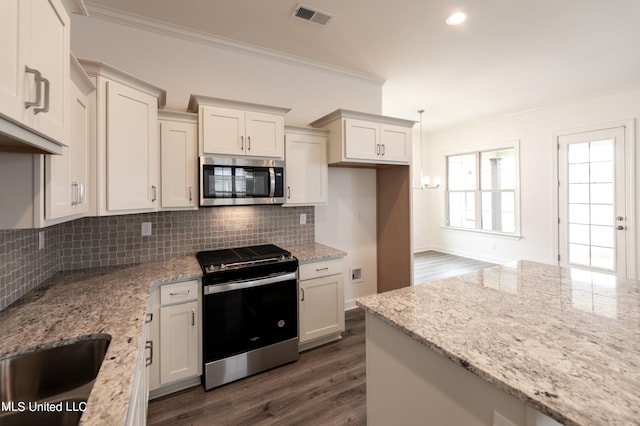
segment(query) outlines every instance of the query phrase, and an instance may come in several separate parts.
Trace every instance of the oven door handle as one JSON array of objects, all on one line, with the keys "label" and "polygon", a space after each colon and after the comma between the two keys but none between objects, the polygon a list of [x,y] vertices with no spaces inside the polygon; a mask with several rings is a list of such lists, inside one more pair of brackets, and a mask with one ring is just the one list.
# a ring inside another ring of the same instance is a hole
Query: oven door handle
[{"label": "oven door handle", "polygon": [[297,279],[296,272],[292,272],[290,273],[282,274],[256,279],[250,280],[234,281],[222,284],[209,285],[204,287],[204,295],[207,295],[235,290],[250,288],[291,280]]}]

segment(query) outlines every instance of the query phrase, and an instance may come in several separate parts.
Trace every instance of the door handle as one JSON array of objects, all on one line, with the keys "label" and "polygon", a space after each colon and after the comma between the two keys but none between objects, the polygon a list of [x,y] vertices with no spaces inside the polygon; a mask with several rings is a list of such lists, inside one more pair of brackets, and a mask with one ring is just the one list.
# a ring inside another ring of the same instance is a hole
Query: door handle
[{"label": "door handle", "polygon": [[251,141],[250,136],[247,136],[247,140],[248,144],[246,145],[248,145],[247,150],[250,151],[251,149]]},{"label": "door handle", "polygon": [[300,288],[301,294],[302,298],[301,296],[301,301],[304,301],[305,299],[305,295],[304,288]]},{"label": "door handle", "polygon": [[616,229],[619,230],[623,230],[626,228],[624,227],[625,226],[620,225],[616,226]]},{"label": "door handle", "polygon": [[153,364],[153,341],[146,341],[145,346],[145,348],[149,350],[149,355],[146,359],[145,357],[145,366],[148,367]]},{"label": "door handle", "polygon": [[36,108],[33,110],[35,115],[41,112],[47,113],[49,110],[50,87],[49,80],[45,78],[40,79],[44,82],[45,88],[44,103],[44,107],[42,108]]},{"label": "door handle", "polygon": [[41,86],[42,76],[40,72],[36,69],[29,68],[28,66],[25,66],[25,72],[34,74],[34,80],[36,88],[36,100],[32,102],[29,101],[25,102],[25,110],[33,106],[39,106],[41,102]]},{"label": "door handle", "polygon": [[192,309],[192,326],[195,326],[195,309],[196,308]]}]

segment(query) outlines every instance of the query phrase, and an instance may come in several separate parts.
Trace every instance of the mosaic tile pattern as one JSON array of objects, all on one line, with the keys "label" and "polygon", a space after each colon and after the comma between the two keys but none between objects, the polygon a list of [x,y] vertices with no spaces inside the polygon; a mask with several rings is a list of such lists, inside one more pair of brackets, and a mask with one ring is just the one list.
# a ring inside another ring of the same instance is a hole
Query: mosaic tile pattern
[{"label": "mosaic tile pattern", "polygon": [[[205,208],[194,211],[169,211],[144,214],[84,218],[44,229],[46,246],[44,250],[38,250],[38,230],[0,231],[0,311],[57,272],[91,267],[151,262],[178,256],[190,255],[202,250],[268,243],[284,246],[295,246],[313,243],[315,239],[314,226],[314,207],[250,206]],[[150,222],[152,226],[152,236],[141,237],[141,226],[142,222]],[[306,225],[300,225],[300,214],[306,214]]]},{"label": "mosaic tile pattern", "polygon": [[[41,230],[28,229],[24,230],[10,230],[0,231],[0,311],[53,275],[60,270],[60,249],[59,240],[60,234],[59,225]],[[43,250],[38,249],[38,235],[40,231],[44,232],[45,245]]]}]

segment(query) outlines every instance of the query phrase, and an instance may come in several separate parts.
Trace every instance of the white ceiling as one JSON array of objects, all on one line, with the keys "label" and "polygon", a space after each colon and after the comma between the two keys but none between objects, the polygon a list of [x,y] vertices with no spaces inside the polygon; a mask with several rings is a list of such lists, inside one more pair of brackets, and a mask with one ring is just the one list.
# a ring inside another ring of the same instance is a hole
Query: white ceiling
[{"label": "white ceiling", "polygon": [[[291,17],[298,0],[87,0],[90,11],[92,4],[162,21],[213,35],[386,79],[383,103],[384,113],[414,120],[418,119],[417,109],[424,109],[424,128],[432,129],[452,124],[512,113],[640,86],[640,0],[304,0],[304,4],[336,14],[325,28]],[[449,27],[444,22],[446,15],[457,9],[469,10],[471,20],[459,27]]]}]

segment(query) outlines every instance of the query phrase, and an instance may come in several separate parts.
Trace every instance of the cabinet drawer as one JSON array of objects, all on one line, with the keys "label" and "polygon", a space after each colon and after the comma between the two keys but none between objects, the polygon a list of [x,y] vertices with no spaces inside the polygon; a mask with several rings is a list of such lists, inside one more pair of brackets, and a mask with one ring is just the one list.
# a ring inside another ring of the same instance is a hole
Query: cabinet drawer
[{"label": "cabinet drawer", "polygon": [[165,305],[185,302],[195,300],[197,300],[199,287],[197,279],[192,281],[188,281],[165,285],[162,285],[160,289],[160,301],[161,305]]},{"label": "cabinet drawer", "polygon": [[337,260],[316,262],[311,263],[301,264],[299,268],[299,280],[305,280],[343,273],[343,262],[341,258]]}]

